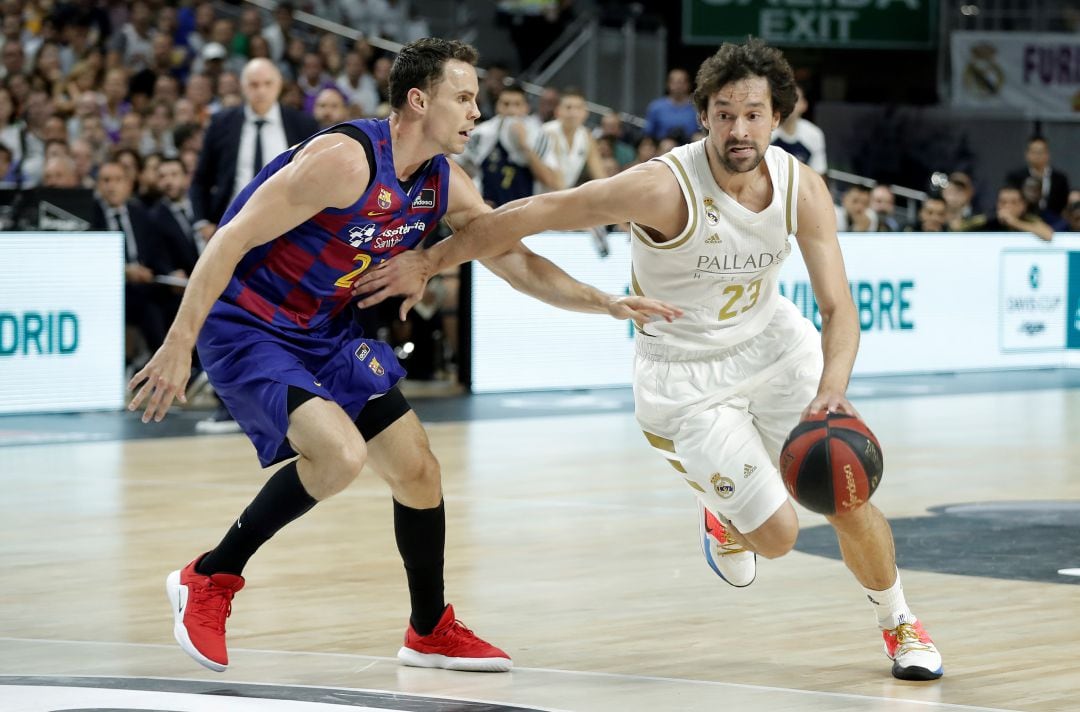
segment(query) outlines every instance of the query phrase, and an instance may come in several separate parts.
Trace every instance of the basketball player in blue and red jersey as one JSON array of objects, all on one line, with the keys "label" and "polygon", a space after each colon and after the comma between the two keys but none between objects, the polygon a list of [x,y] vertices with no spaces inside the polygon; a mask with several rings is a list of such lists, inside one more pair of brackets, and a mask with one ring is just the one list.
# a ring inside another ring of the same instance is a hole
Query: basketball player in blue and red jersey
[{"label": "basketball player in blue and red jersey", "polygon": [[[407,45],[395,60],[390,78],[392,114],[388,120],[357,120],[331,127],[277,156],[239,193],[193,271],[179,312],[162,348],[130,382],[132,411],[146,403],[143,421],[162,420],[175,396],[183,399],[194,344],[216,392],[250,438],[264,467],[291,460],[272,476],[215,548],[167,577],[167,592],[173,605],[175,638],[186,652],[209,669],[223,671],[228,663],[224,626],[249,557],[279,529],[344,488],[368,465],[387,481],[393,495],[395,537],[407,573],[412,612],[399,658],[406,665],[480,671],[507,671],[513,666],[508,655],[462,626],[443,597],[445,519],[439,468],[421,424],[395,384],[405,375],[387,344],[365,337],[355,320],[353,282],[360,274],[400,252],[417,247],[442,218],[458,227],[488,209],[467,175],[443,155],[462,152],[477,118],[476,50],[463,43],[426,38]],[[516,247],[486,263],[518,290],[557,306],[644,321],[652,317],[673,318],[679,312],[648,298],[611,296],[578,282],[527,249]]]}]

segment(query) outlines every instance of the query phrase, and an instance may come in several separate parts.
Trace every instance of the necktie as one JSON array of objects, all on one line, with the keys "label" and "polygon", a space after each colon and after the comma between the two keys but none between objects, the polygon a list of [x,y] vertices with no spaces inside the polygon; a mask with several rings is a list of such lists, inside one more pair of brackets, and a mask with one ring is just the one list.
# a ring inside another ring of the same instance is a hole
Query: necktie
[{"label": "necktie", "polygon": [[253,176],[258,174],[263,166],[263,150],[261,138],[261,131],[263,126],[268,122],[264,119],[259,118],[254,120],[255,126],[255,142],[253,168]]},{"label": "necktie", "polygon": [[126,256],[127,262],[133,263],[138,261],[138,253],[137,246],[132,229],[123,209],[119,208],[114,208],[111,212],[113,223],[113,228],[124,233],[125,237]]}]

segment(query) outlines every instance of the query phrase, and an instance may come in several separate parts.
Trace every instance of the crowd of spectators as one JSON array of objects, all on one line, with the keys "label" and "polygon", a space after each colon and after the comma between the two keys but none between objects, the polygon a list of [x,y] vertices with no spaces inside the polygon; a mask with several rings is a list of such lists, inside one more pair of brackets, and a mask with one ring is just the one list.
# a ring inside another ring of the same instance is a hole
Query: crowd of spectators
[{"label": "crowd of spectators", "polygon": [[[232,198],[267,160],[320,128],[351,118],[387,116],[391,56],[376,50],[363,38],[351,42],[331,33],[315,34],[295,21],[293,4],[282,2],[270,13],[251,6],[145,0],[117,3],[0,0],[0,190],[41,188],[93,191],[93,227],[125,232],[129,322],[143,337],[127,354],[133,362],[160,343],[178,302],[179,290]],[[532,99],[510,79],[510,67],[496,62],[487,66],[478,101],[483,117],[461,161],[491,205],[608,176],[703,137],[692,99],[692,76],[677,66],[667,74],[666,93],[649,104],[644,125],[627,122],[617,110],[590,118],[586,98],[579,89],[548,87]],[[1029,140],[1024,165],[1007,176],[988,215],[977,210],[972,176],[956,172],[920,206],[917,219],[909,223],[898,211],[889,186],[852,186],[843,191],[836,211],[841,231],[1029,231],[1048,241],[1055,230],[1080,230],[1080,192],[1071,189],[1066,175],[1051,165],[1050,147],[1043,137]],[[404,43],[429,31],[408,3],[391,0],[308,0],[303,8],[324,18]],[[795,110],[776,130],[773,141],[824,175],[828,167],[824,133],[804,117],[809,108],[802,86]],[[546,22],[569,6],[559,1],[533,21]],[[606,234],[597,230],[597,248],[606,255]],[[425,323],[422,333],[438,330]]]}]

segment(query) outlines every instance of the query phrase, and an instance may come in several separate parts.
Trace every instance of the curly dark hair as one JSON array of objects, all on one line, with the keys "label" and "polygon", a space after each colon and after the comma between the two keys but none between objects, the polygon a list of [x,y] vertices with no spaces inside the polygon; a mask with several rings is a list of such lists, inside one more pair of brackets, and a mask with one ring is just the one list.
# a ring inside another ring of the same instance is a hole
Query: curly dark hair
[{"label": "curly dark hair", "polygon": [[389,79],[389,101],[392,109],[400,109],[406,105],[408,91],[412,88],[428,91],[443,79],[444,64],[450,60],[457,60],[475,65],[479,57],[478,50],[464,42],[429,37],[416,40],[404,46],[397,56],[392,66]]},{"label": "curly dark hair", "polygon": [[779,50],[769,46],[759,39],[751,37],[743,44],[724,43],[716,53],[703,62],[696,76],[696,87],[693,97],[699,114],[707,110],[710,97],[729,83],[756,76],[765,78],[770,85],[772,109],[780,113],[781,120],[785,119],[793,110],[797,99],[795,78],[792,68]]}]

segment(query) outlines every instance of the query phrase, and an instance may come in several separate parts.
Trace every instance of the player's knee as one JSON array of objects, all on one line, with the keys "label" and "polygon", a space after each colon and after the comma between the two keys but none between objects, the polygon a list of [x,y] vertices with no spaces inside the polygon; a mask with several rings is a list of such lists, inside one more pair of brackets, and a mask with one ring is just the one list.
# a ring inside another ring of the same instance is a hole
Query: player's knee
[{"label": "player's knee", "polygon": [[780,558],[790,552],[794,547],[797,540],[799,529],[797,516],[789,503],[785,505],[773,515],[759,528],[745,535],[750,544],[759,555],[765,558],[772,559]]},{"label": "player's knee", "polygon": [[327,465],[324,469],[324,484],[326,489],[336,494],[344,489],[355,480],[363,469],[367,458],[367,449],[362,439],[358,439],[338,443],[333,452],[328,453]]},{"label": "player's knee", "polygon": [[436,488],[440,487],[441,473],[438,461],[430,451],[425,451],[413,465],[407,468],[402,468],[400,472],[394,473],[395,485],[413,489],[423,489]]}]

